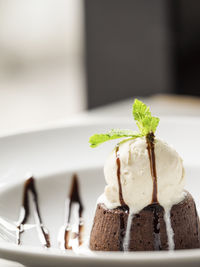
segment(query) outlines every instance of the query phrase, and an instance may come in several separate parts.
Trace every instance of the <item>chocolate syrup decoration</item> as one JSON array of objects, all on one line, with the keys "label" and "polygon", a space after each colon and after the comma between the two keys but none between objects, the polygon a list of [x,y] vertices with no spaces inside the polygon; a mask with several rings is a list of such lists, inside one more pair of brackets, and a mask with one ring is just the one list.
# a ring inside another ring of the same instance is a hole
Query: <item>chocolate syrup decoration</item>
[{"label": "chocolate syrup decoration", "polygon": [[157,196],[157,176],[156,169],[155,150],[154,143],[155,137],[153,131],[146,136],[147,147],[150,164],[150,168],[151,174],[153,181],[152,203],[156,205],[153,205],[153,217],[154,215],[153,221],[153,225],[154,233],[153,231],[154,237],[154,250],[160,250],[162,249],[161,245],[160,236],[160,225],[159,218],[157,210],[158,199]]},{"label": "chocolate syrup decoration", "polygon": [[119,241],[119,249],[120,251],[124,251],[123,240],[124,240],[125,232],[125,226],[123,214],[120,214],[120,226]]},{"label": "chocolate syrup decoration", "polygon": [[[120,208],[124,211],[128,213],[129,213],[129,208],[126,204],[123,198],[122,188],[121,183],[121,166],[119,150],[119,145],[117,145],[116,148],[116,155],[117,173],[118,182],[119,192],[119,199],[121,206]],[[119,247],[120,251],[124,251],[124,247],[123,244],[126,231],[125,226],[124,218],[122,214],[120,216],[120,225],[119,242]]]},{"label": "chocolate syrup decoration", "polygon": [[153,181],[153,187],[152,200],[152,204],[154,203],[158,203],[157,194],[157,178],[156,167],[155,154],[154,145],[154,141],[155,135],[154,137],[153,131],[146,136],[147,147],[149,158],[150,164],[150,168],[151,174]]},{"label": "chocolate syrup decoration", "polygon": [[[77,175],[74,175],[73,178],[70,192],[68,200],[68,204],[67,211],[68,212],[67,217],[67,224],[65,229],[64,244],[65,249],[73,249],[69,245],[70,236],[73,239],[78,238],[78,242],[79,246],[82,244],[83,240],[82,241],[83,227],[83,218],[82,220],[83,207],[79,192],[79,187]],[[78,227],[78,233],[72,232],[71,234],[71,229],[69,229],[71,216],[72,216],[73,204],[78,204],[78,214],[79,218]]]},{"label": "chocolate syrup decoration", "polygon": [[[127,222],[126,224],[124,219],[126,218],[122,215],[124,214],[122,212],[120,215],[120,225],[119,240],[119,249],[120,251],[124,251],[125,250],[124,247],[125,249],[124,243],[124,239],[126,234],[127,228]],[[129,213],[129,207],[127,205],[119,207],[123,212],[128,213]],[[127,216],[131,216],[130,214]]]},{"label": "chocolate syrup decoration", "polygon": [[49,246],[50,248],[50,239],[48,231],[43,225],[39,207],[37,191],[36,191],[34,179],[35,178],[31,177],[25,181],[24,186],[23,197],[22,204],[19,217],[18,226],[19,232],[18,230],[17,243],[20,244],[21,242],[21,235],[24,231],[24,225],[27,221],[30,215],[30,209],[29,205],[30,205],[29,195],[28,194],[30,190],[31,195],[32,193],[35,211],[35,215],[37,222],[37,224],[36,224],[39,237],[40,240],[43,245],[44,246],[48,248]]},{"label": "chocolate syrup decoration", "polygon": [[124,206],[128,208],[128,207],[125,202],[123,198],[122,188],[121,183],[121,165],[120,158],[119,149],[119,145],[117,145],[116,148],[116,156],[117,172],[118,185],[119,189],[119,199],[121,206]]},{"label": "chocolate syrup decoration", "polygon": [[161,245],[160,234],[160,228],[159,215],[158,211],[159,207],[157,204],[153,204],[152,206],[153,210],[153,214],[154,218],[153,219],[153,227],[154,233],[153,231],[154,237],[154,250],[160,250],[162,249]]}]

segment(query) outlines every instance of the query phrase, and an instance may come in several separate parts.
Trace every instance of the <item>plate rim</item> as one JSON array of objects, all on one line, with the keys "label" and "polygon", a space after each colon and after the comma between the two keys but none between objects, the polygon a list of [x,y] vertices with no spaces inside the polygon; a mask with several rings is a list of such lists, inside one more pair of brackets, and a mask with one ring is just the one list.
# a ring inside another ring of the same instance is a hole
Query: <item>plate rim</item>
[{"label": "plate rim", "polygon": [[[130,117],[124,116],[117,117],[113,116],[101,116],[95,115],[89,114],[91,115],[77,117],[75,118],[69,119],[63,122],[59,122],[57,124],[56,122],[46,125],[31,128],[27,129],[21,129],[14,131],[9,131],[6,133],[0,133],[0,139],[30,134],[42,132],[46,132],[50,131],[61,130],[67,128],[77,127],[84,126],[95,126],[107,124],[112,123],[122,123],[126,124],[132,122],[134,122],[134,119]],[[192,124],[196,123],[200,124],[200,117],[194,116],[173,116],[161,115],[163,116],[159,116],[161,123],[164,122],[188,123]]]}]

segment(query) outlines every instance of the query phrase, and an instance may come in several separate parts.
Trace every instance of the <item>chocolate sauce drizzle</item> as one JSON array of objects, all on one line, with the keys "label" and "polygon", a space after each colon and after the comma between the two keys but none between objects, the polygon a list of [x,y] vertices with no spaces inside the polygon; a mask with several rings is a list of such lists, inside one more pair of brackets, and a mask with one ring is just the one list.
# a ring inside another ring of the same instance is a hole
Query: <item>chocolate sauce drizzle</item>
[{"label": "chocolate sauce drizzle", "polygon": [[156,165],[155,154],[154,145],[154,141],[155,137],[153,133],[153,131],[146,136],[147,147],[149,158],[150,164],[150,168],[151,174],[153,181],[153,187],[152,200],[152,204],[154,203],[158,203],[157,194],[157,180]]},{"label": "chocolate sauce drizzle", "polygon": [[159,215],[158,210],[159,208],[157,204],[153,204],[152,206],[153,210],[153,217],[154,215],[153,220],[154,240],[154,250],[160,250],[162,249],[161,245],[160,234],[160,228]]},{"label": "chocolate sauce drizzle", "polygon": [[[67,223],[65,228],[64,239],[64,245],[65,249],[72,249],[72,248],[69,244],[70,238],[73,239],[79,238],[78,239],[78,245],[80,246],[83,242],[83,238],[82,238],[84,226],[83,223],[82,212],[83,214],[83,207],[79,192],[79,187],[77,175],[75,174],[72,181],[71,188],[69,196],[67,203],[68,203],[67,212]],[[70,225],[71,215],[72,217],[73,206],[74,204],[78,204],[78,214],[79,218],[78,227],[78,233],[74,232],[71,232]]]},{"label": "chocolate sauce drizzle", "polygon": [[[125,246],[124,245],[124,239],[126,234],[127,226],[125,223],[124,217],[123,214],[124,213],[120,214],[120,225],[119,240],[119,249],[120,251],[124,251]],[[129,210],[126,208],[129,206],[122,206],[124,207],[120,207],[124,212],[129,213]],[[130,216],[129,214],[128,216]]]},{"label": "chocolate sauce drizzle", "polygon": [[121,165],[120,158],[119,149],[119,145],[117,145],[116,148],[116,156],[117,172],[118,183],[119,191],[119,199],[121,206],[123,206],[128,207],[125,202],[123,198],[122,188],[121,181]]},{"label": "chocolate sauce drizzle", "polygon": [[154,238],[154,249],[156,250],[160,250],[162,249],[161,245],[160,234],[160,225],[159,218],[157,210],[158,199],[157,196],[157,181],[156,164],[155,153],[155,149],[154,145],[155,137],[153,132],[150,132],[146,137],[147,147],[150,164],[150,168],[151,174],[153,181],[152,203],[156,205],[153,205],[153,213],[154,217],[153,220]]},{"label": "chocolate sauce drizzle", "polygon": [[[122,188],[121,181],[121,166],[119,150],[119,145],[117,145],[116,148],[116,155],[117,173],[118,182],[119,192],[119,200],[121,205],[120,209],[121,209],[126,212],[129,213],[129,208],[126,204],[123,198]],[[120,251],[124,251],[123,240],[124,242],[125,232],[125,226],[124,217],[121,213],[120,218],[120,226],[119,243],[119,247]]]},{"label": "chocolate sauce drizzle", "polygon": [[37,222],[36,224],[39,237],[40,240],[44,247],[50,247],[50,237],[47,229],[43,225],[39,207],[37,191],[36,190],[34,179],[35,178],[31,177],[25,181],[24,186],[23,196],[21,209],[20,212],[19,219],[17,225],[18,230],[17,243],[20,244],[21,242],[21,234],[25,231],[24,229],[24,225],[27,221],[30,215],[30,207],[29,192],[29,190],[33,197],[34,206],[35,210],[35,215]]}]

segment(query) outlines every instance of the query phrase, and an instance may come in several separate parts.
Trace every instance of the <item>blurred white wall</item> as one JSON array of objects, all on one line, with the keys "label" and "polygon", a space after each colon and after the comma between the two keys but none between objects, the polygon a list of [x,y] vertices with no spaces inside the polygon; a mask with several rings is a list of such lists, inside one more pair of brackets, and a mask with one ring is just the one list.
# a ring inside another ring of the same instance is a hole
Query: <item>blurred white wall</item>
[{"label": "blurred white wall", "polygon": [[0,132],[33,127],[68,118],[71,115],[81,111],[86,108],[85,89],[84,58],[83,52],[84,50],[84,31],[83,0],[19,0],[15,1],[11,0],[0,0]]}]

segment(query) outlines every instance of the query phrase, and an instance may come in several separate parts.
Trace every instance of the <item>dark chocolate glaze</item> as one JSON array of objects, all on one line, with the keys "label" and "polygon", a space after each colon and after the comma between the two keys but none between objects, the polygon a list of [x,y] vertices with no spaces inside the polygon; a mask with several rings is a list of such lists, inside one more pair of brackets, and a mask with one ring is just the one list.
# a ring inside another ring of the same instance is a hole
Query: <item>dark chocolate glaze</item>
[{"label": "dark chocolate glaze", "polygon": [[31,195],[32,193],[35,211],[35,215],[37,218],[37,228],[39,236],[39,238],[42,244],[46,247],[50,247],[50,239],[48,231],[43,225],[43,224],[39,207],[37,191],[36,190],[34,179],[35,178],[31,177],[25,181],[24,186],[22,204],[19,217],[18,226],[17,226],[19,230],[17,239],[17,243],[20,244],[21,242],[21,235],[24,231],[23,227],[24,225],[27,221],[30,215],[30,209],[29,204],[30,206],[29,196],[28,194],[30,190]]},{"label": "dark chocolate glaze", "polygon": [[[71,247],[69,245],[69,239],[72,234],[72,238],[78,238],[79,246],[82,244],[83,240],[82,241],[83,228],[84,228],[82,220],[83,207],[82,202],[80,196],[79,189],[78,178],[76,174],[75,174],[72,179],[73,179],[72,181],[71,188],[68,200],[68,207],[67,226],[65,230],[64,242],[65,249],[71,249]],[[76,202],[79,206],[78,212],[79,218],[78,233],[71,233],[71,232],[68,228],[68,227],[70,224],[70,220],[72,213],[72,205]]]}]

